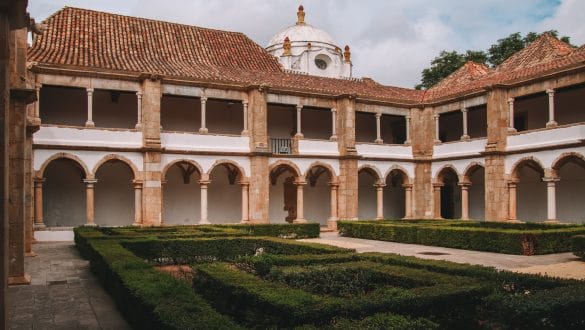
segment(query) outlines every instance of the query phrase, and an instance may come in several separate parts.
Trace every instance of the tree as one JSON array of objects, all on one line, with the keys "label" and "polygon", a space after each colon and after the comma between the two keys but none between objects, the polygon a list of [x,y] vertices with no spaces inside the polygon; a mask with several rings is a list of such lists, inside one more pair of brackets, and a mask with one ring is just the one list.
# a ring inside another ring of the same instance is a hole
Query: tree
[{"label": "tree", "polygon": [[[529,32],[523,38],[520,32],[512,33],[508,37],[500,39],[494,44],[490,46],[487,52],[481,51],[467,50],[465,53],[461,54],[456,51],[447,52],[443,51],[431,61],[431,67],[423,69],[421,83],[415,86],[416,89],[428,89],[464,65],[466,61],[470,60],[474,62],[489,65],[493,67],[499,65],[512,55],[521,50],[529,44],[537,39],[544,33],[549,33],[558,39],[558,31],[554,30],[550,30],[542,33]],[[562,36],[559,40],[570,44],[570,38],[566,36]]]}]

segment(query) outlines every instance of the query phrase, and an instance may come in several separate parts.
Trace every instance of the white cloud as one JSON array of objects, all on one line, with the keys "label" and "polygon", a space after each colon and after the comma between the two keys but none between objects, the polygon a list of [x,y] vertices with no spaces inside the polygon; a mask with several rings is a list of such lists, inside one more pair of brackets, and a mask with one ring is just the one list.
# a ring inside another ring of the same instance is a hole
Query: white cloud
[{"label": "white cloud", "polygon": [[[558,0],[489,0],[483,1],[449,0],[436,1],[426,0],[370,0],[366,1],[348,0],[303,0],[308,22],[328,32],[342,47],[346,44],[351,45],[355,76],[367,76],[386,84],[411,87],[420,81],[420,73],[441,50],[486,49],[497,40],[515,32],[543,31],[549,29],[557,29],[561,34],[571,36],[574,43],[583,43],[585,39],[585,25],[580,17],[585,10],[585,0],[565,0],[559,4]],[[66,4],[73,6],[182,23],[212,28],[243,32],[262,46],[278,31],[295,22],[299,0],[169,0],[165,1],[145,0],[103,0],[99,1],[83,0],[29,0],[29,10],[33,16],[42,19]]]}]

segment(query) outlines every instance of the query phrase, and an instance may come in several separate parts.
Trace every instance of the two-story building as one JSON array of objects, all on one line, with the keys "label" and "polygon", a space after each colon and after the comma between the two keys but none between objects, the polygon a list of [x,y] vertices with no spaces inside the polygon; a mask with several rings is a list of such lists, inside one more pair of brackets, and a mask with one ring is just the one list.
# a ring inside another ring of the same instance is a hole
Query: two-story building
[{"label": "two-story building", "polygon": [[29,52],[28,70],[39,100],[28,108],[30,140],[26,147],[31,156],[27,178],[30,207],[29,219],[39,230],[42,226],[199,224],[212,223],[271,223],[315,221],[334,229],[337,219],[427,218],[583,222],[585,209],[585,47],[575,48],[546,34],[493,69],[470,62],[431,89],[423,91],[382,85],[369,78],[353,78],[349,46],[342,49],[324,32],[305,23],[301,7],[296,24],[276,34],[266,50],[242,34],[67,7],[48,17],[44,33],[35,37]]}]

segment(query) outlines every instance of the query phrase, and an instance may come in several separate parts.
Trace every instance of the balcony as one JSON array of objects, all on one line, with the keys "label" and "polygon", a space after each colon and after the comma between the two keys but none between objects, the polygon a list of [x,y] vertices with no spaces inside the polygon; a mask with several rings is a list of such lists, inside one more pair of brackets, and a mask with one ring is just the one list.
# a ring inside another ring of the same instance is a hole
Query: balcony
[{"label": "balcony", "polygon": [[272,154],[283,155],[292,154],[292,139],[282,138],[270,138],[270,145]]},{"label": "balcony", "polygon": [[443,143],[435,145],[433,153],[433,158],[465,157],[473,157],[480,156],[483,151],[484,153],[487,140],[486,138],[478,138],[465,141],[460,141]]},{"label": "balcony", "polygon": [[161,143],[162,147],[168,150],[183,151],[221,152],[250,152],[249,137],[233,135],[225,135],[203,134],[180,132],[161,132]]},{"label": "balcony", "polygon": [[408,159],[412,159],[412,147],[407,145],[397,145],[383,144],[361,143],[356,143],[356,147],[358,154],[365,157],[382,158]]},{"label": "balcony", "polygon": [[40,130],[33,134],[33,143],[37,145],[71,146],[90,147],[103,147],[126,148],[138,148],[142,147],[142,132],[134,130],[122,129],[107,129],[91,128],[71,127],[42,125]]},{"label": "balcony", "polygon": [[513,151],[537,148],[541,148],[568,145],[579,143],[585,139],[585,123],[580,123],[578,124],[561,126],[554,128],[546,128],[516,133],[508,136],[507,143],[507,151]]}]

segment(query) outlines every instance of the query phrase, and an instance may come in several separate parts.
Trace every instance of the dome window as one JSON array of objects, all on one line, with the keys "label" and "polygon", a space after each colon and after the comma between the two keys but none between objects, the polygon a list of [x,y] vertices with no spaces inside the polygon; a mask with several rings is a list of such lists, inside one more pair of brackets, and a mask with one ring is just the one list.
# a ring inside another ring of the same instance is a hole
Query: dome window
[{"label": "dome window", "polygon": [[330,58],[325,55],[321,54],[317,56],[316,55],[315,61],[314,59],[315,64],[318,68],[322,70],[326,70],[331,60]]}]

